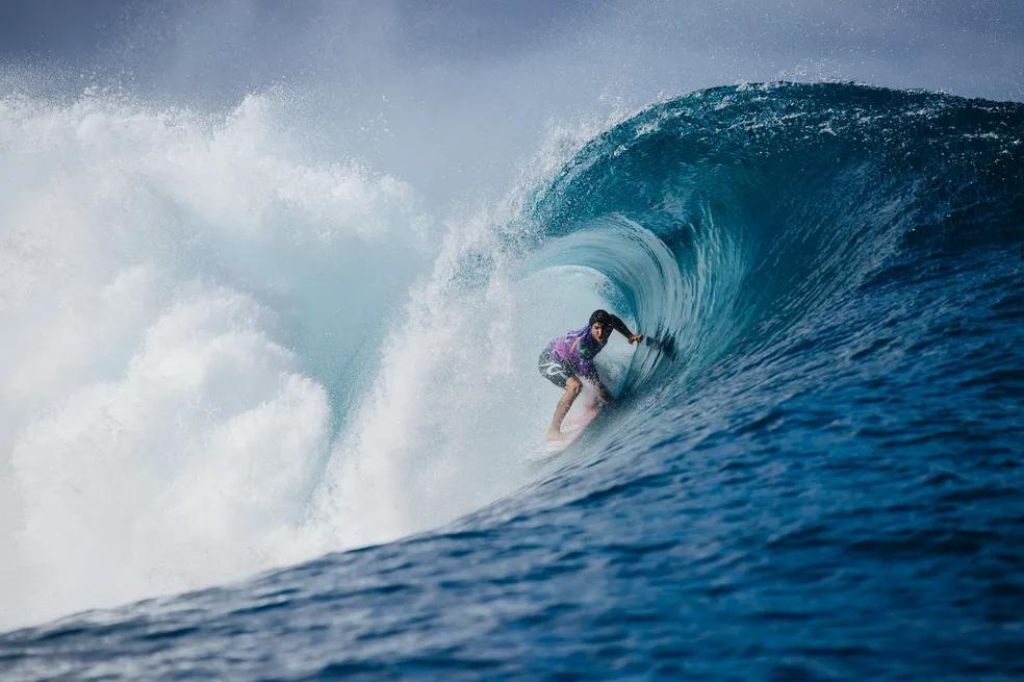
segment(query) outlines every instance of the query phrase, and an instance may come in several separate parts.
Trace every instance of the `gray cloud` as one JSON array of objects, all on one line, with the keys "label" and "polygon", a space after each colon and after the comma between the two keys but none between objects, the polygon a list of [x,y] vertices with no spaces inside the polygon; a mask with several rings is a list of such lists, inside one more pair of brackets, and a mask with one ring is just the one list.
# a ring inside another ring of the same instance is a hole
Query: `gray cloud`
[{"label": "gray cloud", "polygon": [[615,102],[627,109],[697,88],[743,81],[845,79],[903,88],[922,88],[996,99],[1024,100],[1024,3],[992,0],[835,1],[811,0],[764,2],[749,0],[617,2],[475,1],[428,3],[399,0],[383,3],[225,0],[218,2],[61,2],[46,0],[0,4],[0,56],[5,64],[24,64],[62,78],[45,78],[64,89],[112,83],[144,99],[205,107],[231,106],[247,93],[276,88],[291,95],[298,125],[325,140],[324,153],[351,154],[406,177],[428,192],[457,183],[472,191],[506,182],[517,161],[530,157],[550,120],[575,120],[607,114]]}]

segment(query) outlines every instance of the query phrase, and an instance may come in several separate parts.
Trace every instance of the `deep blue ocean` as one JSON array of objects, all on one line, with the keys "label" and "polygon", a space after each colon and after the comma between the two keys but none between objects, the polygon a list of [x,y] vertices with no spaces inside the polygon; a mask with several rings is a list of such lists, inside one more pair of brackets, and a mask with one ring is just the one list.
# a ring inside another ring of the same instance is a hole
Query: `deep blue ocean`
[{"label": "deep blue ocean", "polygon": [[[44,679],[532,679],[1024,680],[1024,105],[842,84],[719,87],[664,101],[597,135],[527,196],[487,246],[459,254],[458,296],[482,297],[495,267],[522,280],[582,269],[602,276],[601,298],[649,339],[617,372],[618,399],[566,451],[532,461],[526,483],[455,521],[396,540],[334,553],[223,586],[82,613],[0,634],[0,678],[6,681]],[[544,416],[559,397],[535,372],[536,345],[524,350],[521,375],[545,392]],[[505,454],[501,427],[459,424],[459,429],[489,429],[491,457]],[[443,455],[443,444],[427,441],[422,456]]]}]

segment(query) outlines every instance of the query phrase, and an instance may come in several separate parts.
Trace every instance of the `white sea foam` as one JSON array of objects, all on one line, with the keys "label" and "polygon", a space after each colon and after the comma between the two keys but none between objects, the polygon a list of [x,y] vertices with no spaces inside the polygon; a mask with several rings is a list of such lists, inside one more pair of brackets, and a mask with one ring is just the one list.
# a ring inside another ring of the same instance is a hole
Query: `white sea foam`
[{"label": "white sea foam", "polygon": [[249,97],[225,117],[202,116],[183,110],[155,111],[114,99],[87,95],[68,105],[11,96],[0,101],[0,503],[0,626],[10,626],[70,611],[235,578],[302,554],[289,539],[305,519],[310,492],[318,482],[332,439],[332,397],[359,383],[352,375],[339,382],[328,359],[352,357],[363,342],[384,330],[379,308],[404,290],[430,260],[424,237],[429,228],[408,185],[352,164],[311,164],[275,118],[272,97]]},{"label": "white sea foam", "polygon": [[[406,183],[353,162],[323,163],[281,120],[275,95],[251,96],[224,116],[148,108],[119,98],[88,93],[69,104],[11,96],[0,100],[0,539],[0,627],[11,627],[82,609],[214,584],[330,551],[399,537],[451,520],[522,486],[530,478],[525,462],[549,420],[559,391],[539,378],[533,368],[543,343],[605,303],[596,273],[568,269],[521,281],[501,255],[495,225],[506,225],[518,215],[514,190],[500,215],[485,211],[437,227]],[[554,130],[550,153],[538,165],[552,169],[573,149],[564,131]],[[471,287],[462,279],[466,253],[494,257]]]}]

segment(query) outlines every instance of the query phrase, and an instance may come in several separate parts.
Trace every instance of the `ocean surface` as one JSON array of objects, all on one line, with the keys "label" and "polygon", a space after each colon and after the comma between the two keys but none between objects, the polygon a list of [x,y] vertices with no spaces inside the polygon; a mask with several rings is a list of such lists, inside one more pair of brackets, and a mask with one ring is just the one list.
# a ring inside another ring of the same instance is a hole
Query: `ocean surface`
[{"label": "ocean surface", "polygon": [[[67,138],[51,160],[37,156],[18,178],[56,167],[80,180],[106,179],[105,191],[149,236],[105,230],[74,248],[90,259],[61,261],[75,292],[94,281],[112,311],[126,309],[122,291],[150,291],[144,308],[104,323],[96,349],[114,339],[127,350],[82,360],[109,373],[83,379],[73,398],[14,430],[9,479],[20,497],[8,541],[5,600],[20,610],[0,636],[0,679],[43,679],[835,679],[1020,680],[1024,669],[1024,105],[842,84],[774,84],[715,88],[660,102],[577,145],[545,174],[511,191],[510,208],[437,240],[405,251],[362,235],[324,238],[337,215],[309,198],[326,185],[366,198],[354,222],[416,223],[397,182],[332,167],[322,173],[247,161],[258,101],[219,128],[100,102],[59,106],[5,99],[1,132],[8,152],[34,131]],[[537,374],[535,357],[549,337],[582,324],[595,306],[613,310],[649,339],[637,350],[613,339],[600,366],[619,397],[562,453],[546,453],[539,441],[559,393]],[[238,207],[209,197],[193,172],[212,163],[261,169],[257,179],[227,175],[242,192],[261,181],[313,188],[260,206],[263,233],[220,228]],[[26,286],[12,309],[9,345],[27,348],[43,322],[25,312],[49,290]],[[372,349],[343,339],[365,306],[384,311]],[[90,154],[120,158],[124,186],[89,164]],[[364,267],[336,294],[318,294],[337,272]],[[8,262],[23,266],[34,254],[24,241]],[[307,225],[276,239],[275,225]]]}]

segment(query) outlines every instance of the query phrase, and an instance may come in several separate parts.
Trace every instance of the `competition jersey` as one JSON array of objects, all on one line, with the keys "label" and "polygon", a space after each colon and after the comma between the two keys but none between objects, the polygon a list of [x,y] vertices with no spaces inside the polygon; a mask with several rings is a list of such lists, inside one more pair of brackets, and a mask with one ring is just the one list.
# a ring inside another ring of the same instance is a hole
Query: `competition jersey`
[{"label": "competition jersey", "polygon": [[578,330],[570,331],[552,341],[544,351],[570,367],[577,373],[591,380],[597,380],[597,373],[594,361],[596,354],[604,347],[592,337],[590,331],[590,324]]}]

